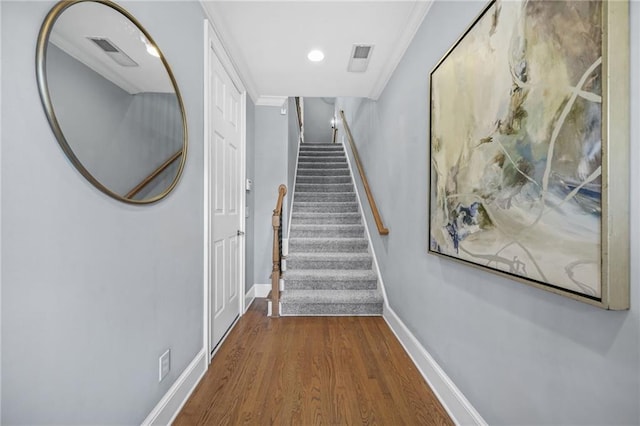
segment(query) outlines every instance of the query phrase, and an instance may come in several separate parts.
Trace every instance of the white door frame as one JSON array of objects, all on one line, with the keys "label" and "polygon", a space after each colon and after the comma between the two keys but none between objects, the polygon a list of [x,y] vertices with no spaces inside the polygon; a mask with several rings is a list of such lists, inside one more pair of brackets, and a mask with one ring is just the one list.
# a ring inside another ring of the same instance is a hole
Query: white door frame
[{"label": "white door frame", "polygon": [[[209,56],[212,49],[218,59],[236,87],[241,94],[240,107],[240,166],[241,172],[240,217],[239,230],[245,232],[246,193],[244,189],[246,180],[246,90],[215,31],[209,21],[205,18],[204,23],[204,138],[204,187],[203,191],[204,233],[203,285],[204,289],[203,306],[203,346],[207,354],[207,364],[211,363],[210,346],[211,309],[210,303],[211,269],[211,251],[210,230],[212,225],[211,216],[211,201],[209,196],[211,173],[209,135],[212,131],[209,113],[213,103],[209,81]],[[244,314],[245,276],[246,240],[243,236],[240,240],[239,246],[240,256],[238,275],[239,279],[238,298],[240,316]],[[220,342],[225,340],[226,334]]]}]

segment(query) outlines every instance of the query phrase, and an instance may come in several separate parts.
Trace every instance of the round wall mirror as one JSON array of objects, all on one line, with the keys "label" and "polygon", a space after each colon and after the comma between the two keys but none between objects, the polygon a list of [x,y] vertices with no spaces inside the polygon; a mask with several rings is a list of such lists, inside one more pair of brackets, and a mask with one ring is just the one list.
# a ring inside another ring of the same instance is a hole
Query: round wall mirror
[{"label": "round wall mirror", "polygon": [[38,87],[47,118],[60,145],[71,162],[85,178],[101,191],[118,200],[135,204],[152,203],[165,197],[177,184],[185,163],[187,146],[187,130],[184,106],[173,74],[165,58],[149,34],[136,19],[120,6],[107,0],[60,1],[49,13],[42,26],[38,41],[36,59]]}]

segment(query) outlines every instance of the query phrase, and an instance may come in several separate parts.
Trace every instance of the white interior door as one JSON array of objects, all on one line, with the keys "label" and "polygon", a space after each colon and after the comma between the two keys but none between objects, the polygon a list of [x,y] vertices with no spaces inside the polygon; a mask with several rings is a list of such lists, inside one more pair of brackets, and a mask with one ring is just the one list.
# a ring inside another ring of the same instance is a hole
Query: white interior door
[{"label": "white interior door", "polygon": [[243,251],[240,232],[242,228],[242,180],[241,121],[240,117],[241,95],[213,50],[209,54],[209,87],[211,99],[209,111],[210,119],[208,142],[210,177],[209,187],[210,213],[210,287],[209,291],[210,305],[210,353],[213,351],[240,313],[240,283]]}]

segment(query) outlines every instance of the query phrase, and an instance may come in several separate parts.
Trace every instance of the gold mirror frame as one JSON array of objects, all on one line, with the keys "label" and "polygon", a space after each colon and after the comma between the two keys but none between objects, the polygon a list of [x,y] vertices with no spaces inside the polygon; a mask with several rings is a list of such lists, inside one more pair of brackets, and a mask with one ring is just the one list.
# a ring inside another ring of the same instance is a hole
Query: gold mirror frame
[{"label": "gold mirror frame", "polygon": [[[63,0],[56,4],[49,12],[43,23],[38,37],[36,53],[36,69],[37,83],[41,101],[49,123],[60,146],[73,165],[88,181],[103,193],[115,199],[126,203],[139,205],[157,202],[167,196],[176,186],[182,174],[186,160],[188,144],[188,137],[185,108],[182,97],[173,73],[164,55],[147,30],[142,26],[140,22],[121,6],[108,0]],[[61,128],[55,113],[48,86],[46,71],[46,57],[49,38],[54,25],[62,13],[73,5],[86,2],[98,3],[113,9],[128,19],[142,32],[152,46],[156,48],[174,89],[181,113],[183,136],[182,151],[174,155],[174,157],[181,156],[180,163],[175,177],[171,183],[162,193],[149,198],[138,200],[115,193],[104,185],[91,174],[80,161],[68,143]]]}]

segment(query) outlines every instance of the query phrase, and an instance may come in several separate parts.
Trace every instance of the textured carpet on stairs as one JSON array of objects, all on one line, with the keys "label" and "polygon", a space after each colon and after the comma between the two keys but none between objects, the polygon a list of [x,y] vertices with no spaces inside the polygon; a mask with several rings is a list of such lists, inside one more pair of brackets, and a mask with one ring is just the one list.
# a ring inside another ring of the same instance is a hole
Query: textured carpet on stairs
[{"label": "textured carpet on stairs", "polygon": [[285,285],[281,297],[281,315],[382,315],[383,297],[379,288],[377,275],[373,269],[373,262],[345,153],[341,144],[307,144],[301,144],[298,161],[297,180],[294,190],[293,207],[289,239],[289,248],[284,275]]}]

